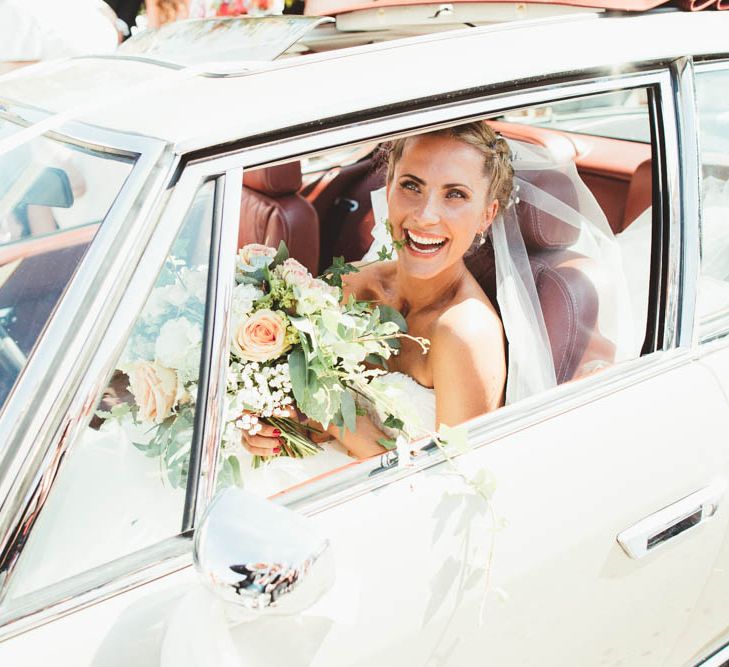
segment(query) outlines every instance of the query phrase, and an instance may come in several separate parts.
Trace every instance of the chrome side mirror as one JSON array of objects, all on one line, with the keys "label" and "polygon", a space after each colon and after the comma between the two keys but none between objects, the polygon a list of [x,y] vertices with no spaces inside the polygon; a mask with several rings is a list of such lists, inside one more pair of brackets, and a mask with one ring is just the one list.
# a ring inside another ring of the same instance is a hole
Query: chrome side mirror
[{"label": "chrome side mirror", "polygon": [[195,535],[194,546],[194,564],[205,582],[224,600],[250,611],[255,616],[266,614],[289,614],[299,612],[313,604],[331,587],[334,577],[334,561],[328,540],[316,536],[309,521],[305,517],[272,502],[249,493],[237,487],[228,487],[217,494],[206,511]]}]

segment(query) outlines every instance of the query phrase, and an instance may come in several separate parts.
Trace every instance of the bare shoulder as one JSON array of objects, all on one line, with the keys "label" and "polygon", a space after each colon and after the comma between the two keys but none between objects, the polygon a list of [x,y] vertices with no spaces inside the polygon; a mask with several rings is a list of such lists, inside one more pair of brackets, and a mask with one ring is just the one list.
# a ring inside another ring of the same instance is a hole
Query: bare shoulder
[{"label": "bare shoulder", "polygon": [[473,295],[459,300],[447,308],[440,316],[435,324],[431,340],[431,347],[428,357],[436,395],[437,422],[451,425],[460,423],[475,416],[495,409],[503,404],[507,370],[504,333],[501,321],[493,306],[484,295]]},{"label": "bare shoulder", "polygon": [[503,327],[499,316],[492,304],[485,297],[482,299],[475,296],[469,296],[449,306],[437,319],[433,332],[433,348],[444,346],[448,348],[452,346],[462,347],[464,345],[480,347],[487,344],[492,351],[494,346],[503,347]]},{"label": "bare shoulder", "polygon": [[343,275],[343,291],[345,300],[351,293],[359,300],[383,301],[387,299],[386,286],[393,283],[391,279],[395,270],[393,262],[378,262],[360,267],[354,262],[354,266],[358,268],[357,272],[350,273]]}]

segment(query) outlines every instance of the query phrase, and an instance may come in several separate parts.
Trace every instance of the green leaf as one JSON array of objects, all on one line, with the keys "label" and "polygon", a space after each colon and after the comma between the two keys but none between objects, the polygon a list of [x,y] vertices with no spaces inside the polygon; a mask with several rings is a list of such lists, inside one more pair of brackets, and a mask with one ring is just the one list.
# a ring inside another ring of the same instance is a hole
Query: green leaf
[{"label": "green leaf", "polygon": [[258,269],[252,272],[242,273],[238,273],[236,280],[238,284],[250,284],[256,286],[260,286],[265,279],[265,275],[263,269]]},{"label": "green leaf", "polygon": [[288,356],[289,369],[293,393],[297,402],[302,405],[307,402],[307,363],[303,349],[296,346]]},{"label": "green leaf", "polygon": [[404,426],[404,422],[402,420],[397,418],[393,415],[389,414],[387,418],[383,423],[384,427],[391,428],[397,430],[402,430]]},{"label": "green leaf", "polygon": [[384,447],[388,450],[392,450],[396,448],[396,440],[390,438],[386,438],[382,437],[377,440],[377,443]]},{"label": "green leaf", "polygon": [[408,328],[406,320],[398,310],[389,306],[381,304],[378,307],[381,322],[394,322],[403,333],[407,332]]},{"label": "green leaf", "polygon": [[125,415],[131,411],[131,406],[127,403],[120,403],[115,405],[111,408],[110,415],[116,418],[119,418]]},{"label": "green leaf", "polygon": [[387,370],[387,363],[385,358],[378,354],[374,353],[369,353],[365,358],[365,362],[375,366],[381,367]]},{"label": "green leaf", "polygon": [[350,391],[346,390],[341,394],[341,411],[344,423],[347,429],[353,433],[356,429],[356,405],[353,397]]},{"label": "green leaf", "polygon": [[322,275],[322,279],[330,285],[338,287],[342,287],[342,276],[351,273],[359,272],[359,269],[351,264],[346,262],[343,257],[335,257],[331,266],[326,269]]},{"label": "green leaf", "polygon": [[242,478],[239,459],[235,456],[228,456],[227,462],[233,482],[236,486],[242,486]]},{"label": "green leaf", "polygon": [[276,253],[270,266],[270,270],[281,264],[290,257],[289,252],[285,242],[281,240]]}]

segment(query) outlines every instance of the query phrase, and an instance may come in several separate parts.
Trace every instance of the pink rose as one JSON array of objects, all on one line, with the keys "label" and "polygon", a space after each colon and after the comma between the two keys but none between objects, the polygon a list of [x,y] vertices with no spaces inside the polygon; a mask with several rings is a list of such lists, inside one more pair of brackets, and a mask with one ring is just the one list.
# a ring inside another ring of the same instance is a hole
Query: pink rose
[{"label": "pink rose", "polygon": [[272,259],[276,255],[276,250],[268,246],[252,243],[254,244],[248,244],[239,250],[238,257],[240,264],[247,267],[253,268],[252,261],[253,257],[263,257]]},{"label": "pink rose", "polygon": [[290,286],[307,287],[312,281],[312,277],[308,270],[300,263],[296,259],[288,258],[278,268],[278,272],[282,279]]},{"label": "pink rose", "polygon": [[175,371],[165,367],[155,362],[140,361],[133,364],[129,372],[130,390],[139,408],[139,416],[142,421],[160,423],[170,416],[180,397],[184,394],[184,390]]},{"label": "pink rose", "polygon": [[263,362],[277,358],[287,350],[289,346],[286,341],[286,331],[287,321],[282,314],[266,309],[261,309],[239,324],[233,333],[231,344],[235,354],[242,359],[253,361]]}]

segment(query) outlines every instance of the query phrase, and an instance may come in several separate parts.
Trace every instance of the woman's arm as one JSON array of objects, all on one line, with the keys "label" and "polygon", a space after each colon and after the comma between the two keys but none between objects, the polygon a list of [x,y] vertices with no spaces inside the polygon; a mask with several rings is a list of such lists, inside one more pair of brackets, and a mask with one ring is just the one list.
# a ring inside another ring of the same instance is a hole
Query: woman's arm
[{"label": "woman's arm", "polygon": [[378,439],[387,437],[371,420],[368,416],[357,416],[356,421],[356,430],[353,432],[347,429],[341,429],[333,425],[328,428],[327,432],[337,439],[349,452],[352,456],[358,459],[364,459],[385,452],[386,448],[379,444]]},{"label": "woman's arm", "polygon": [[436,398],[436,429],[442,424],[454,426],[503,405],[506,376],[505,344],[502,324],[495,310],[477,299],[468,299],[447,310],[437,322],[431,341],[429,356]]}]

